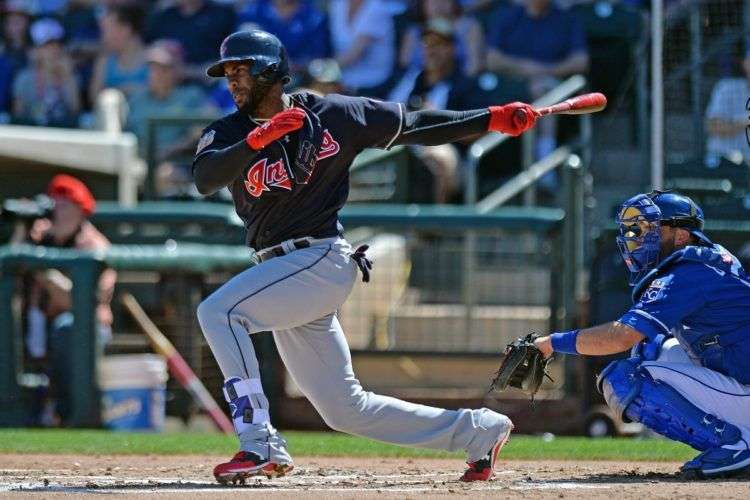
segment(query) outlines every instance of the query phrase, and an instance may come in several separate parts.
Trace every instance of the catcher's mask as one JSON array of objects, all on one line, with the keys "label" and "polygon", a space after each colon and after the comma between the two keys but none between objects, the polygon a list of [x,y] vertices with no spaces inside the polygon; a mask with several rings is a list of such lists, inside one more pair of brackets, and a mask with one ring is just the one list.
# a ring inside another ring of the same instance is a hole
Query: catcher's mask
[{"label": "catcher's mask", "polygon": [[616,219],[618,230],[617,242],[620,252],[629,272],[629,284],[634,285],[658,263],[660,250],[660,222],[661,212],[659,208],[647,194],[639,194],[626,201],[622,206]]},{"label": "catcher's mask", "polygon": [[617,245],[630,274],[630,284],[634,285],[648,273],[660,261],[661,226],[678,227],[685,229],[695,236],[701,244],[712,245],[711,240],[702,232],[704,221],[703,211],[688,197],[672,192],[653,191],[647,194],[639,194],[629,199],[622,205],[616,220],[618,227]]}]

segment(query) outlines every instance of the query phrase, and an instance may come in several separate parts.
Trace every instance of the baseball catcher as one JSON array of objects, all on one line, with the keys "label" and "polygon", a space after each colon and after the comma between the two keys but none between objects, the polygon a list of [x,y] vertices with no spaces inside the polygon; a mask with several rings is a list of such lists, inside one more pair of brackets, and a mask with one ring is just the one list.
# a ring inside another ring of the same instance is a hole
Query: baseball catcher
[{"label": "baseball catcher", "polygon": [[596,356],[618,353],[632,348],[630,357],[612,362],[600,374],[597,383],[609,406],[624,418],[637,422],[671,439],[688,444],[701,453],[683,465],[682,470],[687,477],[713,477],[737,474],[750,468],[750,277],[737,258],[720,245],[712,242],[703,231],[704,219],[702,210],[689,198],[676,193],[655,191],[632,197],[622,205],[617,220],[619,231],[617,242],[631,279],[633,306],[616,321],[584,329],[559,332],[533,341],[546,358],[555,352]]}]

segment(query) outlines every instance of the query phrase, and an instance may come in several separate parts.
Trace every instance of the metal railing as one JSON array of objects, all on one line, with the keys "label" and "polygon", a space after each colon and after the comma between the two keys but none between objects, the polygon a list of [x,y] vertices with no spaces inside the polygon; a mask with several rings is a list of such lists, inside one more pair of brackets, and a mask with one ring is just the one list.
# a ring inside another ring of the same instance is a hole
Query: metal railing
[{"label": "metal railing", "polygon": [[[465,204],[472,205],[478,202],[478,193],[477,172],[479,164],[490,152],[512,137],[505,134],[487,134],[476,141],[470,146],[465,166],[466,176],[464,195]],[[531,104],[535,107],[540,107],[552,105],[565,99],[584,88],[587,80],[581,75],[574,75],[566,80],[546,94]],[[535,136],[533,129],[528,131],[522,136],[523,146],[523,170],[528,171],[533,162],[533,145]],[[531,206],[534,201],[533,193],[525,195],[524,203]],[[591,131],[590,125],[584,125],[581,132],[590,135]],[[586,123],[588,115],[579,115]]]},{"label": "metal railing", "polygon": [[[158,161],[158,146],[157,133],[160,127],[186,127],[205,126],[218,117],[213,115],[201,114],[194,115],[154,116],[147,118],[146,140],[145,151],[147,166],[146,178],[144,185],[144,199],[156,199],[155,175],[154,176]],[[186,156],[186,161],[192,161],[192,150],[189,159]]]},{"label": "metal railing", "polygon": [[[560,325],[557,305],[567,293],[559,288],[562,282],[556,261],[561,256],[556,251],[563,246],[564,211],[551,208],[507,207],[482,215],[471,207],[436,205],[351,205],[342,212],[342,222],[347,231],[371,229],[363,241],[370,245],[368,253],[376,262],[371,281],[365,286],[357,282],[351,295],[339,313],[352,349],[359,350],[417,351],[441,353],[493,352],[513,338],[519,329],[547,331]],[[467,232],[474,235],[472,248],[465,247]],[[469,259],[467,251],[474,253]]]},{"label": "metal railing", "polygon": [[[568,167],[565,172],[565,181],[566,196],[564,206],[566,215],[564,225],[563,251],[574,259],[575,266],[564,266],[561,300],[556,303],[557,309],[553,314],[562,319],[563,327],[570,327],[576,320],[573,314],[576,298],[583,294],[583,262],[584,258],[583,209],[583,171],[590,161],[591,124],[589,115],[578,115],[581,119],[581,136],[576,146],[562,146],[546,157],[534,163],[533,154],[535,135],[531,129],[522,136],[522,148],[523,170],[482,200],[478,200],[477,170],[482,159],[511,136],[503,134],[488,134],[474,142],[470,148],[466,163],[465,204],[476,205],[478,213],[490,213],[522,192],[524,196],[524,205],[529,206],[535,203],[534,186],[538,179],[565,163]],[[562,101],[584,88],[586,84],[585,77],[574,75],[533,103],[533,107],[543,107]],[[465,233],[464,242],[463,273],[471,280],[476,266],[477,233],[470,230]],[[471,328],[472,318],[476,298],[473,287],[466,287],[463,299],[466,306],[465,328]],[[581,149],[584,159],[572,154],[573,149]]]},{"label": "metal railing", "polygon": [[530,187],[539,179],[549,172],[555,169],[570,157],[572,153],[572,149],[568,146],[561,146],[549,155],[528,167],[481,200],[476,203],[477,210],[481,213],[487,213],[506,203],[520,193],[525,191]]},{"label": "metal railing", "polygon": [[[479,163],[493,150],[512,137],[505,134],[487,134],[472,143],[466,160],[466,176],[464,188],[464,204],[472,205],[478,202],[477,172]],[[548,106],[568,98],[585,87],[586,79],[580,75],[574,75],[566,80],[546,94],[531,104],[536,107]],[[398,146],[388,151],[366,150],[363,157],[357,158],[352,167],[352,171],[360,170],[374,163],[389,161],[404,152],[404,146]],[[585,145],[581,150],[582,159],[585,165],[589,164],[591,155],[589,146],[592,133],[590,115],[578,115],[581,119],[581,135],[580,144]],[[523,147],[523,171],[531,170],[533,163],[533,145],[535,137],[533,129],[522,135]],[[529,188],[524,200],[526,205],[534,205],[534,194]],[[540,177],[534,175],[534,182]],[[533,183],[526,187],[532,188]]]},{"label": "metal railing", "polygon": [[356,157],[350,168],[350,192],[348,200],[352,202],[393,202],[400,203],[408,201],[409,187],[407,183],[408,175],[408,166],[410,155],[406,146],[396,146],[389,150],[367,149]]},{"label": "metal railing", "polygon": [[[585,218],[583,201],[585,196],[583,181],[585,172],[583,167],[586,163],[577,155],[572,153],[572,147],[562,146],[509,181],[479,202],[476,207],[479,213],[490,213],[531,186],[540,178],[563,165],[564,206],[566,216],[563,223],[563,235],[562,244],[563,254],[571,258],[572,262],[562,267],[562,295],[559,305],[562,309],[558,311],[558,316],[564,318],[563,325],[570,328],[575,322],[575,315],[571,313],[575,308],[575,301],[585,296],[584,283],[584,253],[585,243],[584,222]],[[467,266],[473,266],[472,262],[467,262]],[[471,241],[467,243],[468,247],[472,245]]]},{"label": "metal railing", "polygon": [[[558,304],[570,291],[563,291],[559,264],[564,212],[553,208],[507,207],[484,214],[464,206],[368,204],[345,207],[340,216],[347,231],[372,228],[366,241],[371,245],[368,254],[377,261],[369,284],[358,283],[339,313],[353,350],[450,354],[471,353],[495,353],[521,331],[548,331],[561,325]],[[71,353],[71,380],[75,393],[69,425],[96,425],[97,410],[94,299],[99,274],[106,265],[119,271],[118,291],[129,288],[151,298],[156,291],[159,301],[172,299],[173,319],[193,318],[201,292],[252,264],[247,247],[211,237],[213,229],[227,237],[239,226],[218,207],[208,203],[164,203],[145,203],[120,213],[115,206],[103,204],[98,222],[114,241],[122,229],[133,228],[127,245],[115,244],[102,253],[21,245],[0,247],[0,425],[21,425],[24,419],[23,394],[26,389],[18,382],[18,374],[24,372],[18,305],[18,276],[28,270],[54,268],[67,273],[73,282],[72,308],[76,351]],[[193,323],[182,322],[179,328],[165,330],[191,364],[201,366],[195,355],[196,346],[204,346]],[[477,236],[472,267],[467,275],[462,267],[464,234],[469,230]],[[167,277],[177,295],[162,295]],[[166,227],[152,225],[158,220],[168,220]],[[204,229],[187,231],[189,222]],[[162,241],[161,245],[151,232],[157,229]],[[467,295],[473,298],[472,305],[462,302]]]}]

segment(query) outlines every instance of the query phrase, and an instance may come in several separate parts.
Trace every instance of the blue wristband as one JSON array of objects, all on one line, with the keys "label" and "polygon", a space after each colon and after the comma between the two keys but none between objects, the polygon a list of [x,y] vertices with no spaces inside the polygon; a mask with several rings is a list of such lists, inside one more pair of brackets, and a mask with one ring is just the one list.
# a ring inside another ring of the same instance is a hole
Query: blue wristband
[{"label": "blue wristband", "polygon": [[557,352],[569,354],[579,354],[576,348],[576,341],[580,329],[573,330],[564,332],[554,333],[550,336],[551,340],[551,344],[554,352]]}]

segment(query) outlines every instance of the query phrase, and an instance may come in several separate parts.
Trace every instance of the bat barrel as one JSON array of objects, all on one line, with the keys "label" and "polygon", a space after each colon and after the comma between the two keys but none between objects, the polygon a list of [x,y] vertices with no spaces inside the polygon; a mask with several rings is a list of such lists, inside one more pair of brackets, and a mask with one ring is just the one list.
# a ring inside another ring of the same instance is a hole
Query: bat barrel
[{"label": "bat barrel", "polygon": [[551,114],[585,114],[597,112],[602,110],[606,107],[607,101],[606,97],[600,93],[591,93],[573,97],[561,102],[548,107],[537,109],[541,116],[545,116]]}]

